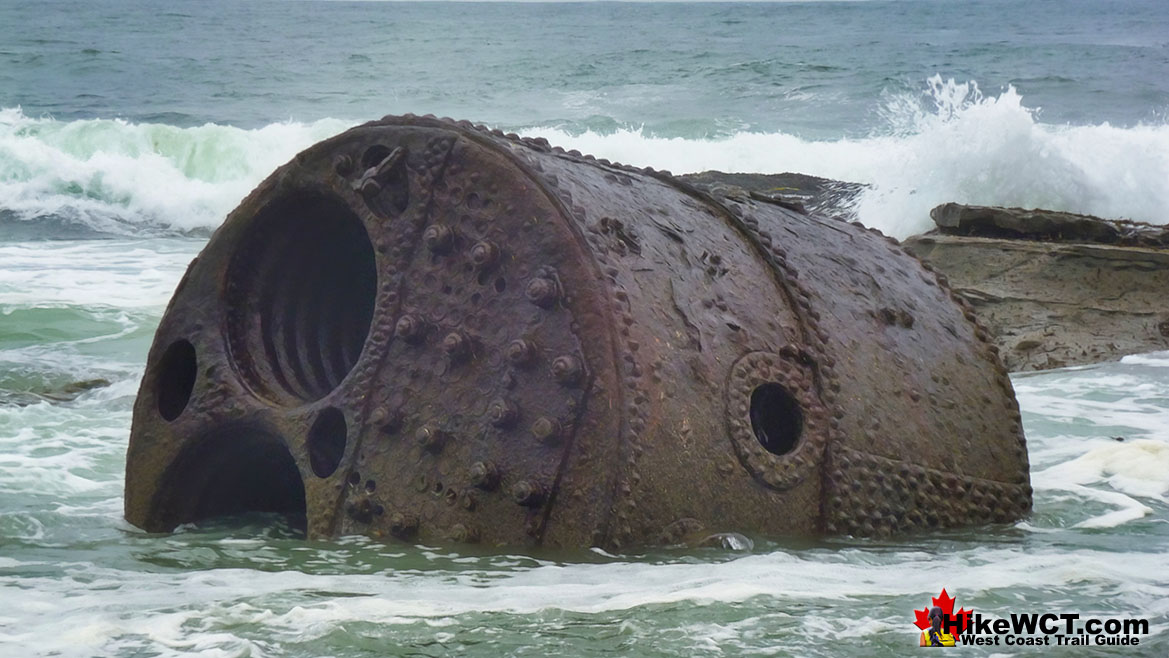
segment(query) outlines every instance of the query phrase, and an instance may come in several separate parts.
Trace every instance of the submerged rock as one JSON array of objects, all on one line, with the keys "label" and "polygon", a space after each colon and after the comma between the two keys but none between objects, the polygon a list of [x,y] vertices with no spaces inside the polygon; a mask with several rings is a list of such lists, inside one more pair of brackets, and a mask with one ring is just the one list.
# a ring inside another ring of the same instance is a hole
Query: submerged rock
[{"label": "submerged rock", "polygon": [[59,387],[44,388],[30,391],[19,391],[0,389],[0,406],[12,406],[23,407],[44,402],[59,403],[72,401],[89,391],[110,386],[110,382],[102,377],[93,379],[71,382]]}]

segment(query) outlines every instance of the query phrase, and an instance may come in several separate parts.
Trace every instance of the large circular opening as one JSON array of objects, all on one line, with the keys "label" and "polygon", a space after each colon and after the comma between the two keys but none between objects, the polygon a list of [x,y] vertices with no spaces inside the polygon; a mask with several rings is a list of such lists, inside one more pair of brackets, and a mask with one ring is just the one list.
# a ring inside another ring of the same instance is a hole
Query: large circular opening
[{"label": "large circular opening", "polygon": [[188,340],[181,339],[169,345],[159,362],[156,384],[157,396],[157,405],[160,415],[168,422],[177,419],[185,409],[190,399],[196,379],[197,365],[195,348]]},{"label": "large circular opening", "polygon": [[775,383],[766,383],[755,388],[751,395],[750,406],[750,414],[753,432],[760,443],[768,452],[777,455],[785,455],[794,450],[799,442],[803,427],[803,416],[799,403],[782,385]]},{"label": "large circular opening", "polygon": [[291,196],[268,206],[256,218],[236,252],[229,275],[228,327],[232,358],[253,389],[277,400],[315,401],[333,392],[356,364],[369,332],[376,297],[377,275],[374,251],[362,222],[344,203],[321,195],[304,194]]}]

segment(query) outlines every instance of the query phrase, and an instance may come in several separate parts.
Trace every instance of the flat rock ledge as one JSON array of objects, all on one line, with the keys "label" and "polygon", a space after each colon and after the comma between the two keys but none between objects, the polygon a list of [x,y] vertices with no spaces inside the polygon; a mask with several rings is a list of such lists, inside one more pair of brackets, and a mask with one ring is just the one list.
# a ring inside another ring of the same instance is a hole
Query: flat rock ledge
[{"label": "flat rock ledge", "polygon": [[[937,229],[905,239],[901,244],[909,252],[947,276],[950,286],[969,301],[994,337],[1007,368],[1014,373],[1117,360],[1125,355],[1169,349],[1169,227],[1048,210],[978,206],[946,203],[930,212]],[[851,220],[848,203],[864,186],[797,174],[760,175],[705,172],[682,178],[714,194],[744,194]]]},{"label": "flat rock ledge", "polygon": [[1169,349],[1169,228],[1128,221],[1112,221],[1084,215],[1042,210],[972,206],[947,203],[930,212],[938,229],[904,240],[901,246],[946,275],[952,288],[969,300],[994,336],[1007,369],[1017,372],[1038,370],[1115,360],[1125,355]]}]

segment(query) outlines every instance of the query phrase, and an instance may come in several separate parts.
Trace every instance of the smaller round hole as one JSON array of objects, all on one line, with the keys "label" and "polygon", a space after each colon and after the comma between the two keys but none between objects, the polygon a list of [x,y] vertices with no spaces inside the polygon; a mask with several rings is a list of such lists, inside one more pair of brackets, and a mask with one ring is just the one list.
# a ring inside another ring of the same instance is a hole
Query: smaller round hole
[{"label": "smaller round hole", "polygon": [[470,301],[474,305],[478,305],[481,300],[481,296],[478,292],[471,295]]},{"label": "smaller round hole", "polygon": [[359,472],[354,471],[349,474],[348,478],[348,482],[352,485],[356,485],[360,483],[361,479]]},{"label": "smaller round hole", "polygon": [[435,482],[432,488],[433,495],[441,495],[444,489],[443,483],[439,482]]},{"label": "smaller round hole", "polygon": [[315,475],[322,478],[328,477],[336,471],[343,457],[347,442],[347,426],[344,416],[340,410],[331,407],[322,411],[310,429],[307,439],[307,444],[311,467]]},{"label": "smaller round hole", "polygon": [[452,286],[446,285],[442,287],[441,292],[444,294],[451,294],[452,290]]},{"label": "smaller round hole", "polygon": [[786,455],[797,447],[802,433],[803,425],[802,411],[798,402],[782,385],[775,383],[767,383],[755,388],[751,395],[750,406],[750,415],[753,431],[757,439],[764,448],[775,455]]},{"label": "smaller round hole", "polygon": [[168,422],[177,419],[185,409],[191,397],[197,374],[197,362],[195,349],[189,341],[182,339],[170,345],[160,360],[157,384],[157,404],[160,415]]},{"label": "smaller round hole", "polygon": [[506,290],[507,286],[506,279],[500,277],[495,280],[494,284],[494,288],[498,293],[502,293]]},{"label": "smaller round hole", "polygon": [[365,486],[365,490],[370,493],[374,492],[376,489],[376,482],[372,479],[366,481]]}]

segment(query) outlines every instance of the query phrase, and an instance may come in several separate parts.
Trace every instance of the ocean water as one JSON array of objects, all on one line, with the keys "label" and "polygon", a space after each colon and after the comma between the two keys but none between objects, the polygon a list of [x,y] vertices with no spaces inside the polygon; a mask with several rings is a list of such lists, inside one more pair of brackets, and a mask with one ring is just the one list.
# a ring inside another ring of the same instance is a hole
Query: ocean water
[{"label": "ocean water", "polygon": [[[965,607],[990,615],[1048,611],[1151,620],[1139,647],[1102,648],[1101,654],[1165,656],[1169,651],[1169,352],[1129,357],[1118,363],[1015,377],[1031,458],[1036,511],[1019,524],[901,537],[890,540],[756,538],[752,551],[674,548],[621,556],[590,550],[528,554],[482,549],[378,544],[360,537],[308,542],[278,518],[259,516],[200,523],[170,535],[147,535],[121,520],[123,464],[132,404],[154,329],[182,272],[227,212],[265,175],[311,143],[382,114],[413,112],[466,118],[627,163],[685,172],[706,170],[807,173],[868,184],[852,210],[864,222],[899,237],[926,230],[930,207],[945,201],[1046,207],[1161,223],[1169,221],[1169,5],[1159,0],[910,0],[861,2],[484,4],[345,2],[0,2],[0,656],[580,656],[899,655],[918,640],[913,615],[944,587]],[[99,379],[109,382],[66,401],[55,399],[69,383]],[[1025,651],[999,647],[967,651],[1001,656]]]}]

